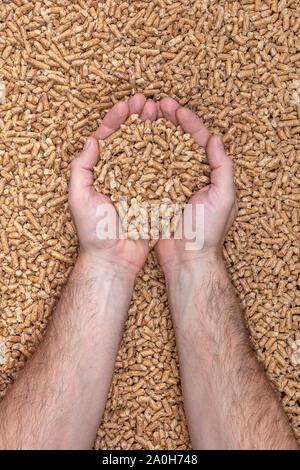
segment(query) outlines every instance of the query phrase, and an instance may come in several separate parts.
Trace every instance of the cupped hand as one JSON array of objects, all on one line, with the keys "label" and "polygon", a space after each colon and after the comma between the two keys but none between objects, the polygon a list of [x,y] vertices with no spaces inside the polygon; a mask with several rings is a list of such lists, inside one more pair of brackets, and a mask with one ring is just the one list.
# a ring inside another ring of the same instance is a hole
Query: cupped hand
[{"label": "cupped hand", "polygon": [[[152,100],[147,101],[143,95],[137,94],[127,102],[119,102],[108,112],[100,126],[93,136],[88,139],[80,155],[72,161],[71,166],[69,193],[69,205],[80,243],[80,252],[96,263],[104,263],[108,266],[112,263],[127,271],[136,275],[143,265],[149,252],[149,244],[147,240],[111,239],[98,239],[96,227],[100,218],[97,214],[101,205],[108,204],[113,207],[111,200],[106,196],[97,192],[94,187],[93,168],[97,163],[99,155],[97,140],[106,138],[118,130],[131,114],[138,114],[142,120],[157,120],[158,107]],[[114,207],[115,221],[119,221]]]},{"label": "cupped hand", "polygon": [[[182,127],[184,131],[192,136],[196,143],[205,148],[207,160],[211,168],[210,183],[193,195],[189,202],[191,205],[202,204],[204,215],[204,242],[202,248],[190,251],[186,249],[187,240],[183,236],[181,239],[159,240],[155,248],[159,261],[165,272],[178,269],[182,267],[190,268],[199,263],[208,262],[217,263],[222,261],[222,247],[225,235],[231,226],[237,214],[237,205],[235,193],[233,162],[224,152],[221,136],[211,135],[200,119],[191,110],[181,107],[174,99],[166,98],[159,103],[159,112],[161,116]],[[180,225],[183,226],[181,219]]]}]

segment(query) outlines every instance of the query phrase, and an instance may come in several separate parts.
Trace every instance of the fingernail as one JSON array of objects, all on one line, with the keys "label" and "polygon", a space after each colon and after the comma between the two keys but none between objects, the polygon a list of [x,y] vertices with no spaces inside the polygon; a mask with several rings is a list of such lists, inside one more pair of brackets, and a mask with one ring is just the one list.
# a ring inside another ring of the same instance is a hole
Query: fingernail
[{"label": "fingernail", "polygon": [[87,149],[90,145],[92,141],[91,138],[88,138],[84,145],[83,149],[84,151],[87,150]]}]

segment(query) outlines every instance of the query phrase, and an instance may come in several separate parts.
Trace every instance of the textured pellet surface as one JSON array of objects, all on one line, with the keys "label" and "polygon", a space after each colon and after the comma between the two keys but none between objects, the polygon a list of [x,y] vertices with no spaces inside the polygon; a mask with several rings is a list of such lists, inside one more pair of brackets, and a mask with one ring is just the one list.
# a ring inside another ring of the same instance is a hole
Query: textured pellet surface
[{"label": "textured pellet surface", "polygon": [[184,132],[182,128],[165,119],[159,119],[153,122],[149,120],[143,121],[136,115],[131,115],[121,128],[107,139],[99,141],[99,160],[97,165],[94,169],[95,187],[98,191],[110,197],[121,219],[123,230],[129,238],[136,240],[140,238],[151,239],[150,246],[153,247],[162,232],[165,238],[174,233],[184,205],[195,190],[200,189],[210,182],[209,173],[210,168],[208,164],[203,163],[205,156],[205,150],[196,143],[190,134]]}]

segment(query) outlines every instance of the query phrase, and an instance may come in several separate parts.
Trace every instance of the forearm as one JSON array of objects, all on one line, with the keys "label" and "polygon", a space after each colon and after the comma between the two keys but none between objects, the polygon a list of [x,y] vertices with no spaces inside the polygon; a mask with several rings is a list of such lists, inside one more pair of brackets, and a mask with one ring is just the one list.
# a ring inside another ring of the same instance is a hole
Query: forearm
[{"label": "forearm", "polygon": [[103,413],[120,339],[130,300],[135,277],[119,271],[118,266],[96,266],[85,257],[80,256],[68,281],[42,344],[34,356],[27,365],[0,405],[0,448],[16,449],[68,449],[91,448]]},{"label": "forearm", "polygon": [[222,262],[212,261],[199,266],[197,274],[192,271],[174,271],[167,276],[169,296],[175,326],[180,362],[182,383],[188,424],[194,448],[215,449],[296,449],[297,445],[286,417],[268,380],[252,349],[247,331],[245,327],[240,306],[232,285]]}]

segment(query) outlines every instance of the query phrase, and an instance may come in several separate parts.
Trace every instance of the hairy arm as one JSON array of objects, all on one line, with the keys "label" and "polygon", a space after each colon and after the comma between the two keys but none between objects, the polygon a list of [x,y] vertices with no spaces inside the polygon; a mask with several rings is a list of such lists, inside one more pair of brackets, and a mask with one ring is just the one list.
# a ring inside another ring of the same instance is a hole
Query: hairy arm
[{"label": "hairy arm", "polygon": [[92,447],[105,405],[124,322],[127,314],[136,275],[144,263],[149,250],[147,243],[143,241],[135,242],[128,240],[102,240],[97,235],[97,209],[103,204],[111,204],[110,200],[95,191],[93,184],[93,168],[96,164],[99,156],[97,139],[103,139],[118,129],[131,113],[137,113],[145,119],[150,118],[152,105],[140,94],[136,94],[127,103],[119,102],[108,112],[94,136],[88,139],[80,155],[72,161],[69,190],[69,205],[80,242],[80,254],[51,321],[45,338],[37,352],[27,365],[0,404],[0,449],[86,449]]},{"label": "hairy arm", "polygon": [[105,405],[124,321],[126,317],[134,282],[134,277],[123,271],[116,265],[97,265],[84,256],[80,256],[65,288],[50,325],[45,339],[36,353],[19,376],[16,382],[7,393],[0,405],[0,449],[84,449],[92,447]]},{"label": "hairy arm", "polygon": [[225,268],[222,257],[222,247],[224,239],[237,214],[237,203],[235,194],[233,162],[226,154],[220,137],[211,135],[198,116],[181,106],[173,100],[166,98],[160,104],[161,112],[175,123],[179,123],[206,151],[207,161],[211,168],[210,184],[196,193],[189,202],[193,205],[202,204],[204,211],[204,242],[202,248],[189,251],[185,249],[186,239],[160,240],[156,246],[156,251],[167,280],[169,300],[175,325],[186,413],[190,432],[194,448],[215,449],[297,449],[297,445],[285,414],[268,380],[251,347],[249,336],[244,324],[242,311]]},{"label": "hairy arm", "polygon": [[143,95],[137,94],[127,102],[119,102],[108,112],[94,136],[88,139],[80,155],[71,162],[69,193],[69,205],[80,242],[80,254],[51,321],[45,339],[35,355],[29,362],[0,404],[0,449],[86,449],[92,447],[105,405],[124,322],[127,314],[136,275],[146,260],[149,248],[145,241],[119,240],[103,240],[97,236],[98,208],[103,204],[112,204],[109,198],[97,193],[93,185],[93,168],[97,163],[99,154],[97,139],[103,139],[115,132],[131,113],[138,114],[144,119],[155,118],[152,113],[153,103],[147,102]]},{"label": "hairy arm", "polygon": [[175,325],[180,361],[181,374],[187,419],[194,449],[297,449],[297,445],[286,416],[251,346],[248,333],[245,327],[241,308],[222,260],[216,259],[205,259],[205,261],[192,269],[173,270],[166,273],[169,297]]}]

